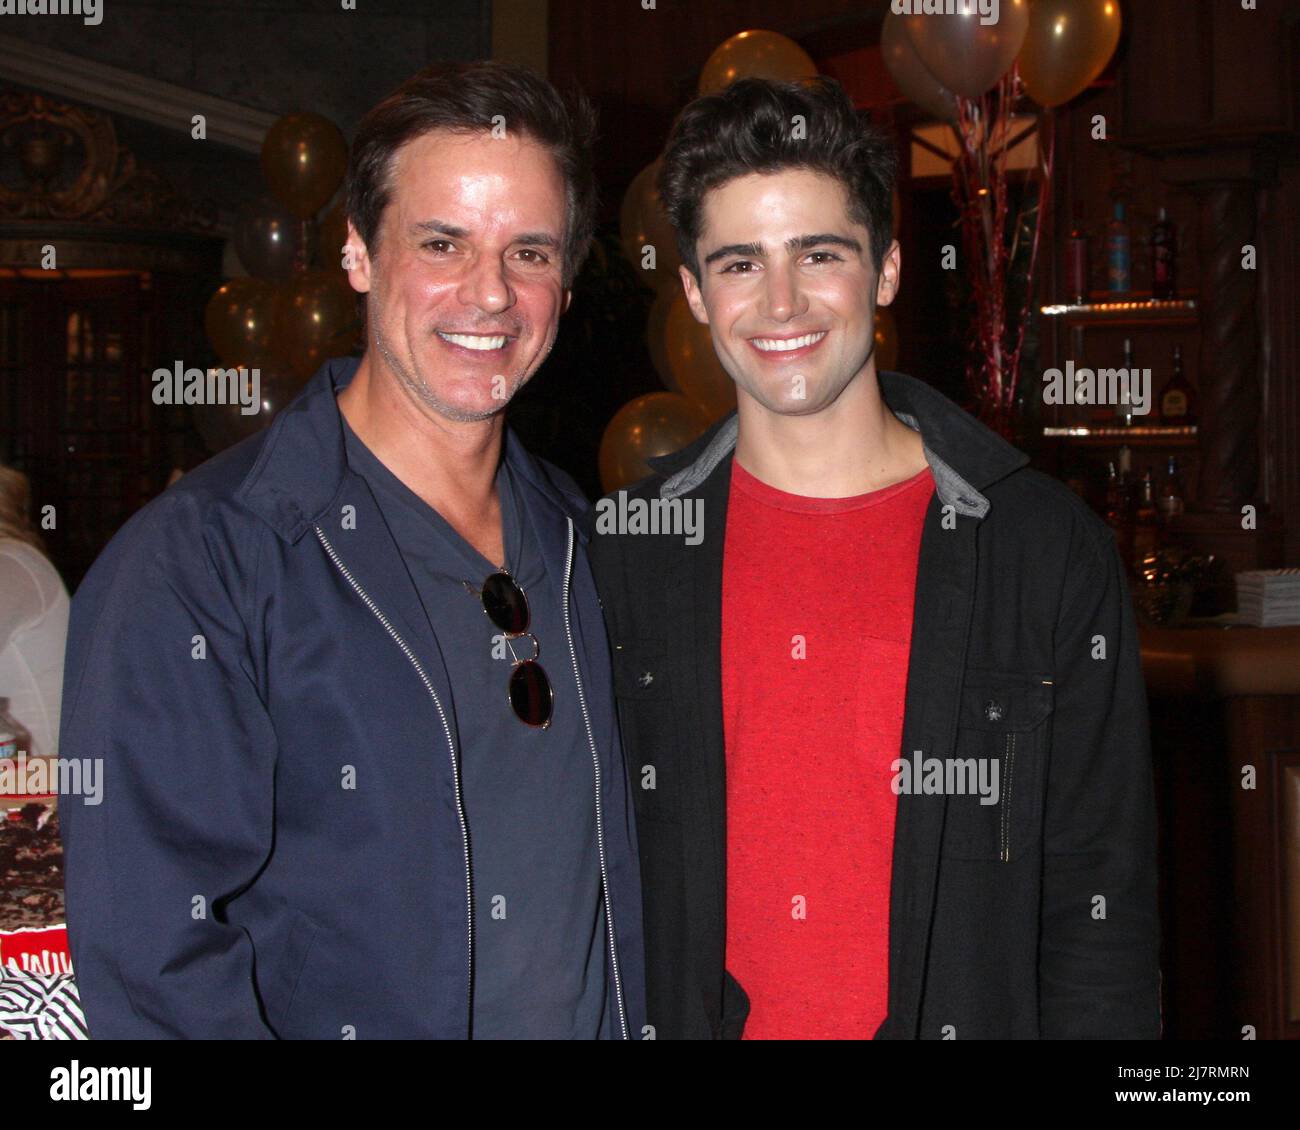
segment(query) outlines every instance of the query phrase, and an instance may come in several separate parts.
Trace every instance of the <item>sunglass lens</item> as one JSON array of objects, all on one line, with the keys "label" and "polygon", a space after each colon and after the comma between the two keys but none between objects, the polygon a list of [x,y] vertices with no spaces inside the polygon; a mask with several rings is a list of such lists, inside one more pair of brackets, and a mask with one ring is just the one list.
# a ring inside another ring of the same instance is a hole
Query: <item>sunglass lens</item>
[{"label": "sunglass lens", "polygon": [[528,660],[513,667],[509,682],[509,693],[512,706],[518,717],[527,724],[534,726],[544,726],[549,723],[552,711],[552,690],[545,672],[536,661]]},{"label": "sunglass lens", "polygon": [[504,632],[513,635],[527,631],[529,623],[529,611],[525,596],[509,575],[502,573],[496,573],[487,578],[482,588],[482,602],[493,623]]}]

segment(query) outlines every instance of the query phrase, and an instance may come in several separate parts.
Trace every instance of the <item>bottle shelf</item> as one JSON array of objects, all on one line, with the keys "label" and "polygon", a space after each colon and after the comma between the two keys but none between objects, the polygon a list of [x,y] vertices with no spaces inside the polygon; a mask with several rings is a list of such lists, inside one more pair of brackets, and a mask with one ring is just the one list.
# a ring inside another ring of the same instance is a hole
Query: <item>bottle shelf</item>
[{"label": "bottle shelf", "polygon": [[1198,429],[1196,425],[1127,425],[1105,425],[1045,426],[1042,430],[1043,437],[1088,445],[1103,446],[1121,445],[1195,448],[1197,444]]},{"label": "bottle shelf", "polygon": [[1062,318],[1069,321],[1105,324],[1136,324],[1156,322],[1191,325],[1196,324],[1198,313],[1197,299],[1193,297],[1165,300],[1155,299],[1137,294],[1094,295],[1095,300],[1084,303],[1063,303],[1043,305],[1039,308],[1042,316]]}]

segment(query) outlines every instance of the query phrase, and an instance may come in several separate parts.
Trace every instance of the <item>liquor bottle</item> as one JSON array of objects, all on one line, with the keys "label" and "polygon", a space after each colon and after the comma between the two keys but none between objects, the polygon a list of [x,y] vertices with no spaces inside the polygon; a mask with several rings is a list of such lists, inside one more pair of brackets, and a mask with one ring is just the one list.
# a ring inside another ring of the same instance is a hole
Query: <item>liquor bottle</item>
[{"label": "liquor bottle", "polygon": [[1133,542],[1133,558],[1135,566],[1140,573],[1144,559],[1156,552],[1159,541],[1158,514],[1155,498],[1152,470],[1149,466],[1142,476],[1134,517]]},{"label": "liquor bottle", "polygon": [[1158,503],[1159,512],[1162,523],[1167,524],[1185,512],[1185,494],[1180,475],[1176,456],[1169,455],[1166,473],[1160,488]]},{"label": "liquor bottle", "polygon": [[1177,234],[1175,224],[1168,218],[1166,208],[1159,208],[1157,223],[1152,228],[1150,241],[1152,260],[1152,298],[1160,300],[1170,300],[1176,298],[1176,278]]},{"label": "liquor bottle", "polygon": [[1131,563],[1133,558],[1133,501],[1130,477],[1131,473],[1131,449],[1122,445],[1117,454],[1117,463],[1108,465],[1107,509],[1106,522],[1115,531],[1122,562]]},{"label": "liquor bottle", "polygon": [[1084,304],[1089,300],[1088,238],[1084,230],[1081,216],[1082,204],[1076,201],[1074,225],[1070,233],[1067,246],[1066,273],[1068,297],[1075,304]]},{"label": "liquor bottle", "polygon": [[1131,289],[1131,260],[1129,227],[1126,217],[1125,203],[1117,201],[1114,206],[1113,217],[1108,226],[1107,249],[1107,282],[1108,290],[1115,293],[1128,293]]},{"label": "liquor bottle", "polygon": [[1107,464],[1107,480],[1105,500],[1105,521],[1113,529],[1118,530],[1123,520],[1123,500],[1120,479],[1115,461],[1111,460]]},{"label": "liquor bottle", "polygon": [[1124,378],[1119,387],[1116,408],[1116,418],[1125,427],[1132,426],[1134,413],[1130,391],[1133,381],[1134,363],[1132,343],[1131,339],[1125,337],[1123,346],[1124,352],[1123,366]]},{"label": "liquor bottle", "polygon": [[1196,423],[1195,402],[1196,395],[1194,389],[1184,376],[1181,349],[1180,345],[1174,349],[1173,374],[1162,390],[1160,397],[1160,416],[1162,423],[1169,425],[1189,426]]}]

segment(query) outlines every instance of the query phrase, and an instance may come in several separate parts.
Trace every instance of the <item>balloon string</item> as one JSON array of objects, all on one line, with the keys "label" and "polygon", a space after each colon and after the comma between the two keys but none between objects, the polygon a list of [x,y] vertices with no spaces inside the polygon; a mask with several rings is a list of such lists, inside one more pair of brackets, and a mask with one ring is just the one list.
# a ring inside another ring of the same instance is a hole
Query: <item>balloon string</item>
[{"label": "balloon string", "polygon": [[1010,248],[1005,235],[1009,209],[1007,169],[1010,157],[1015,107],[1024,92],[1018,69],[1014,64],[1000,79],[995,89],[975,99],[958,96],[955,132],[959,151],[953,162],[953,197],[959,211],[963,248],[973,269],[970,281],[975,309],[966,368],[968,388],[984,420],[1003,434],[1010,434],[1043,223],[1054,165],[1054,121],[1049,109],[1040,121],[1037,199],[1024,296],[1013,338],[1009,339],[1007,291],[1010,267],[1014,267],[1027,210],[1018,205]]},{"label": "balloon string", "polygon": [[300,236],[295,253],[293,267],[294,272],[298,274],[305,273],[309,266],[309,244],[311,240],[313,222],[311,218],[304,218],[299,221],[300,225]]},{"label": "balloon string", "polygon": [[[1014,355],[1013,386],[1018,379],[1022,348],[1032,305],[1033,285],[1045,212],[1048,207],[1054,168],[1055,134],[1055,115],[1049,106],[1044,109],[1040,122],[1039,141],[1039,171],[1038,196],[1033,236],[1027,273],[1025,295],[1020,312],[1016,347]],[[1013,407],[1009,401],[1007,408]]]}]

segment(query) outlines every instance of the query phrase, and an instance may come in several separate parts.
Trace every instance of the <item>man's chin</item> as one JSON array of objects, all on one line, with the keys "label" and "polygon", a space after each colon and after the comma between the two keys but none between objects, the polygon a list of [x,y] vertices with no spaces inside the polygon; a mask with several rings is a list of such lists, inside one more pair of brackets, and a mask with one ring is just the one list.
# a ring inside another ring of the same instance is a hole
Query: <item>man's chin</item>
[{"label": "man's chin", "polygon": [[430,387],[427,383],[421,399],[430,407],[445,417],[460,422],[469,422],[488,419],[504,411],[516,391],[516,387],[493,387],[495,378],[487,379],[472,377],[452,382],[449,386],[446,381],[439,382],[440,387]]},{"label": "man's chin", "polygon": [[812,388],[805,388],[801,397],[788,388],[776,389],[738,384],[738,397],[750,399],[766,411],[775,415],[786,416],[799,416],[813,414],[825,406],[826,400],[819,391]]},{"label": "man's chin", "polygon": [[459,422],[473,422],[487,420],[502,413],[509,404],[508,400],[492,400],[484,403],[480,398],[466,398],[463,400],[437,401],[434,406],[446,418]]}]

